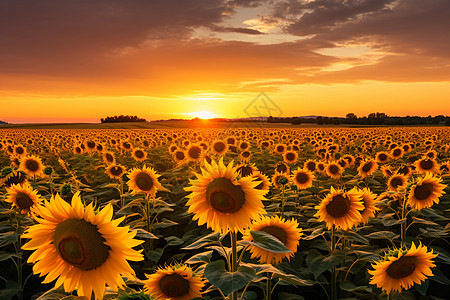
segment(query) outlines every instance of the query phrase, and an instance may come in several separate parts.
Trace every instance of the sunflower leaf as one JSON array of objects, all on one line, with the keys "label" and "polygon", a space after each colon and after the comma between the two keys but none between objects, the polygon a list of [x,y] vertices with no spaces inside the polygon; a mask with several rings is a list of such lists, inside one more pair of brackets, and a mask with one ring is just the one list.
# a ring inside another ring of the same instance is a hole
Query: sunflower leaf
[{"label": "sunflower leaf", "polygon": [[252,231],[250,232],[253,238],[252,242],[248,241],[248,243],[252,245],[274,253],[286,253],[293,252],[287,248],[281,241],[272,235],[268,233],[261,231]]},{"label": "sunflower leaf", "polygon": [[204,275],[213,286],[219,289],[225,294],[227,295],[244,287],[256,278],[256,271],[252,268],[244,266],[239,267],[236,272],[230,272],[225,269],[225,264],[223,260],[217,260],[206,265],[204,272]]},{"label": "sunflower leaf", "polygon": [[308,267],[316,279],[320,276],[319,275],[328,270],[330,270],[334,267],[338,266],[339,264],[343,262],[345,255],[342,251],[337,251],[328,256],[323,256],[318,250],[314,249],[307,254],[306,261]]},{"label": "sunflower leaf", "polygon": [[213,253],[213,250],[212,250],[204,252],[200,253],[199,253],[193,256],[187,260],[186,261],[187,264],[206,263],[210,263],[210,259]]},{"label": "sunflower leaf", "polygon": [[213,232],[213,233],[199,239],[193,243],[181,249],[184,250],[192,250],[201,248],[207,245],[215,244],[219,244],[220,243],[219,239],[220,235],[220,233]]}]

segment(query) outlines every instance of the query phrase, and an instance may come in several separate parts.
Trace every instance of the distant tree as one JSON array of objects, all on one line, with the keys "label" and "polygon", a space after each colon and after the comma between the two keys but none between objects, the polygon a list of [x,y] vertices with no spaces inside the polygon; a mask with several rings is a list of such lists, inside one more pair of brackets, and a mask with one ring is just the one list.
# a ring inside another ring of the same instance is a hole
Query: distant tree
[{"label": "distant tree", "polygon": [[357,115],[353,113],[349,113],[346,115],[346,119],[353,119],[351,120],[357,119]]},{"label": "distant tree", "polygon": [[111,117],[109,116],[105,118],[101,118],[101,123],[108,123],[127,122],[146,122],[146,120],[138,117],[137,116],[121,115],[119,116],[113,116]]},{"label": "distant tree", "polygon": [[445,121],[445,125],[448,126],[450,126],[450,117],[447,117]]}]

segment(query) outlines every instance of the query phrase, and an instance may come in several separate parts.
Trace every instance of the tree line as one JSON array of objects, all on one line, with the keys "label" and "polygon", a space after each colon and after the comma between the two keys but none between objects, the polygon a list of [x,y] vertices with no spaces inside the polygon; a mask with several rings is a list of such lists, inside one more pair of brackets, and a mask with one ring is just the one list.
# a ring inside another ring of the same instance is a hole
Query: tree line
[{"label": "tree line", "polygon": [[101,123],[108,123],[127,122],[146,122],[146,119],[140,118],[136,116],[126,115],[122,115],[118,116],[117,115],[113,116],[109,116],[105,118],[101,118]]},{"label": "tree line", "polygon": [[344,124],[363,125],[443,125],[450,126],[450,117],[441,115],[435,116],[434,117],[430,116],[425,117],[415,116],[397,117],[399,116],[389,116],[384,113],[377,112],[375,113],[371,113],[367,116],[359,117],[353,113],[348,113],[345,118],[339,117],[326,117],[322,116],[312,117],[289,117],[285,118],[281,117],[274,117],[270,116],[267,120],[268,123],[290,123],[294,125],[305,124],[314,124],[323,125],[327,124],[336,125]]}]

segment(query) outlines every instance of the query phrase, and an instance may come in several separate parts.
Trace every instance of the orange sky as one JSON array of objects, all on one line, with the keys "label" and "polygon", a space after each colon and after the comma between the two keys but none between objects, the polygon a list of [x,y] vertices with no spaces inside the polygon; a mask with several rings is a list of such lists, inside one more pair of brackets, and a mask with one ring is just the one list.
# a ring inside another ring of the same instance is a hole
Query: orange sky
[{"label": "orange sky", "polygon": [[[250,116],[245,109],[261,92],[265,92],[279,109],[276,114],[283,116],[319,115],[343,116],[350,111],[361,116],[378,111],[393,115],[450,115],[450,38],[446,31],[450,24],[447,14],[450,8],[450,2],[446,0],[413,1],[409,0],[291,1],[223,0],[109,1],[105,0],[89,1],[82,5],[65,1],[19,1],[8,0],[0,2],[0,120],[11,122],[98,122],[101,117],[118,114],[133,114],[147,119],[190,118],[194,116],[241,117]],[[261,110],[261,116],[266,116],[268,112]]]}]

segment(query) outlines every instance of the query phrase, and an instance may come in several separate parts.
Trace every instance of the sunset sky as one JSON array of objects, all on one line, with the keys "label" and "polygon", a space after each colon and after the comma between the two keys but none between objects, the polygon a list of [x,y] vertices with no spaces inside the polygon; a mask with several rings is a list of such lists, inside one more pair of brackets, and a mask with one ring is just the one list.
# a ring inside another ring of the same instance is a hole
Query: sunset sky
[{"label": "sunset sky", "polygon": [[444,0],[265,0],[52,0],[0,0],[0,120],[16,123],[31,122],[98,122],[100,118],[118,114],[137,115],[148,120],[156,119],[204,117],[247,117],[244,108],[263,91],[280,108],[281,116],[323,115],[339,117],[351,112],[361,116],[378,111],[393,115],[450,115],[450,0]]}]

